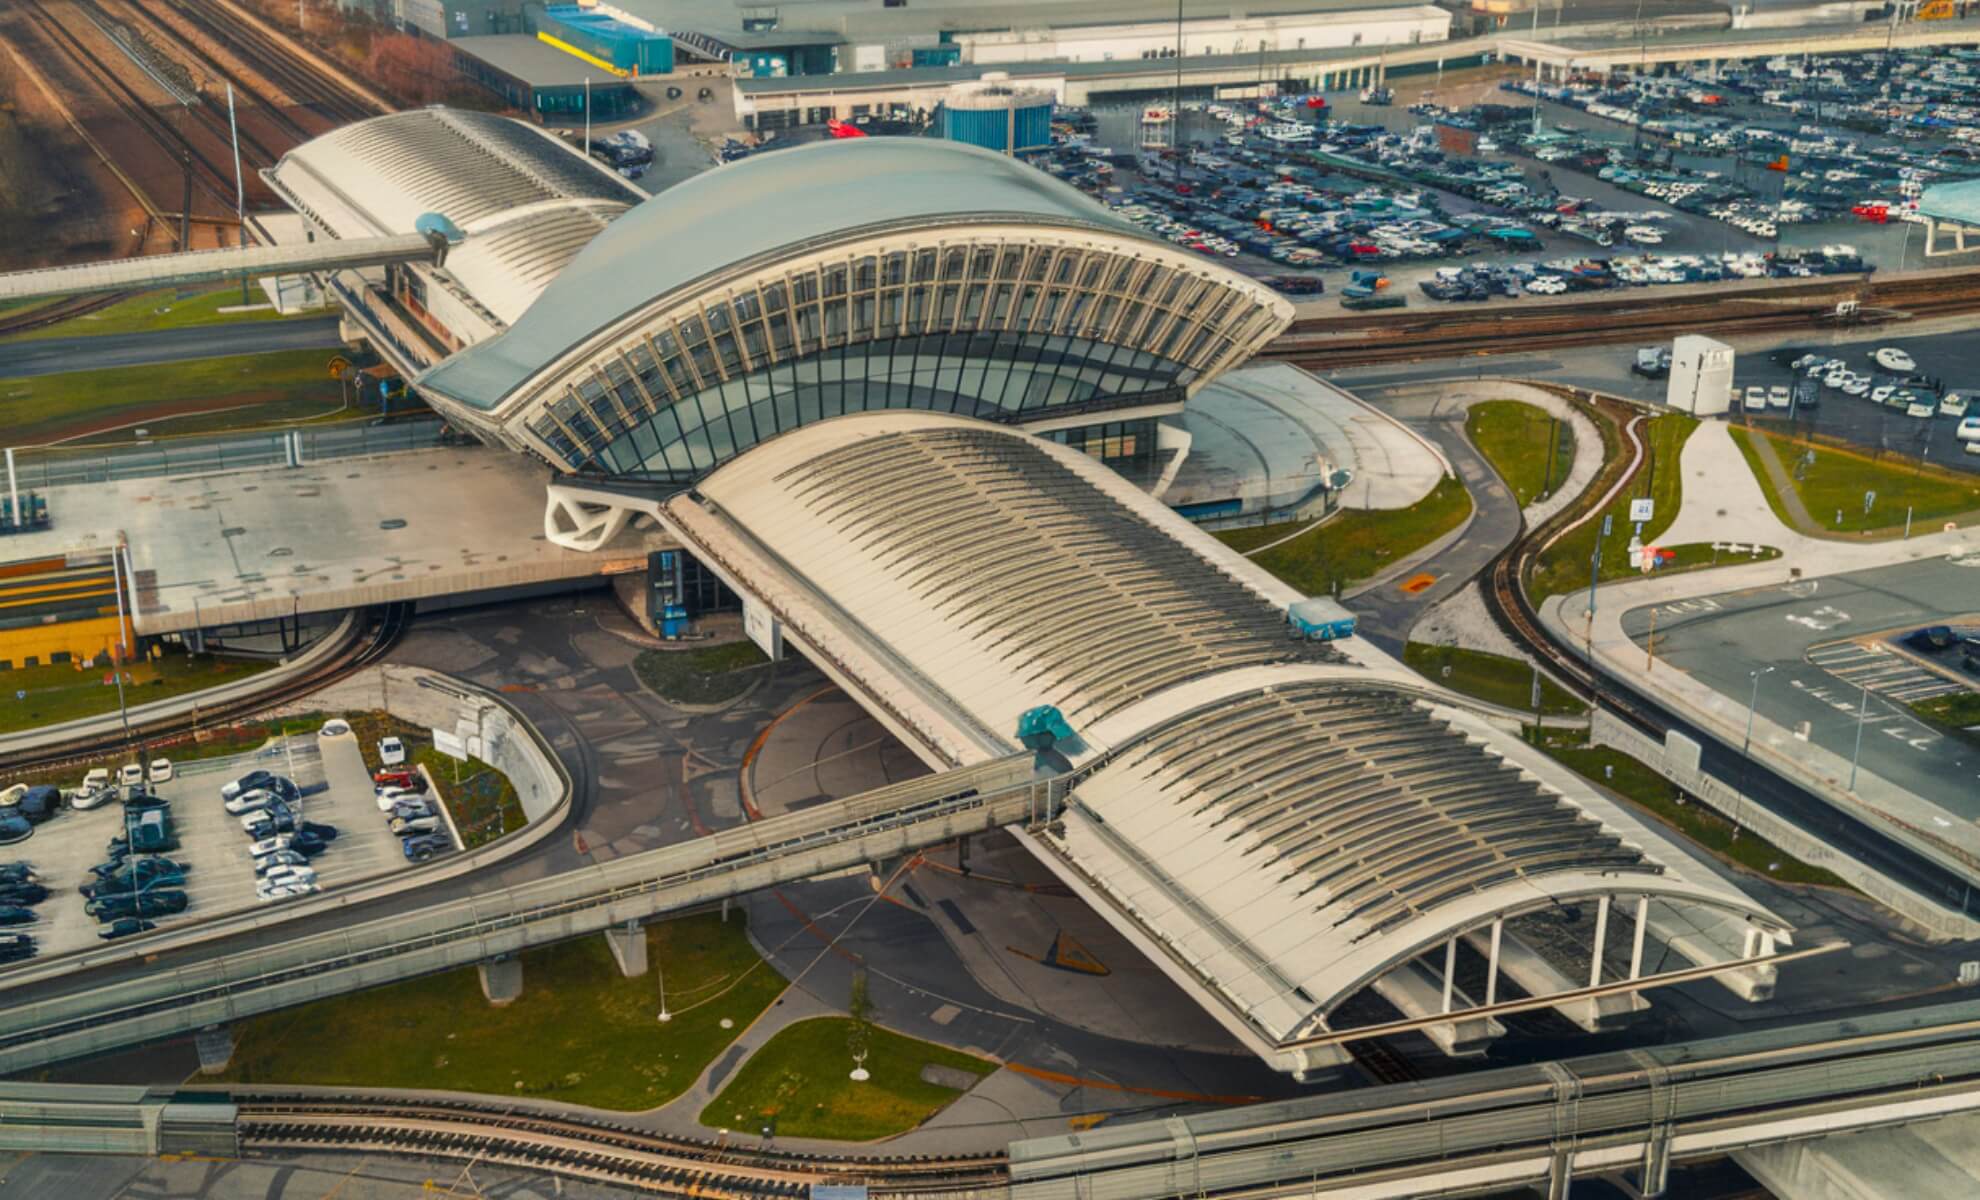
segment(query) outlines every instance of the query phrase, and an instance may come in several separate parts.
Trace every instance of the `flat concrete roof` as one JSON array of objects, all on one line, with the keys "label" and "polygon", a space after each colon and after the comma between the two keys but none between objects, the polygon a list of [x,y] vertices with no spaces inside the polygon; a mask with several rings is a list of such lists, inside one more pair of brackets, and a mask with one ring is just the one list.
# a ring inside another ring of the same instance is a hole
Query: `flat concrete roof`
[{"label": "flat concrete roof", "polygon": [[528,34],[477,36],[452,39],[448,45],[534,87],[581,86],[588,77],[595,89],[609,85],[630,85],[629,80],[605,71]]},{"label": "flat concrete roof", "polygon": [[121,537],[128,542],[138,598],[135,628],[148,634],[565,580],[643,569],[647,552],[673,543],[662,532],[628,531],[602,552],[584,553],[559,548],[543,537],[543,468],[502,449],[476,447],[419,451],[310,465],[50,488],[44,492],[54,522],[48,530],[7,539],[10,558],[108,548]]}]

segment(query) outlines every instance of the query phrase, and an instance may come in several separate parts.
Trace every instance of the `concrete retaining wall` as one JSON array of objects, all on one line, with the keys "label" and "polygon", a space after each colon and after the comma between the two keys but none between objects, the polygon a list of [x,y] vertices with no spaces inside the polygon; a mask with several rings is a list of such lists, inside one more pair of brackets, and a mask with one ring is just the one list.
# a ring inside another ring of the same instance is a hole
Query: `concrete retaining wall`
[{"label": "concrete retaining wall", "polygon": [[1680,756],[1667,754],[1666,744],[1647,736],[1607,712],[1598,710],[1591,724],[1591,743],[1622,751],[1652,767],[1698,801],[1805,862],[1829,870],[1881,904],[1911,920],[1935,937],[1948,940],[1980,937],[1980,922],[1952,911],[1840,851],[1802,827],[1787,820],[1709,774],[1675,760]]}]

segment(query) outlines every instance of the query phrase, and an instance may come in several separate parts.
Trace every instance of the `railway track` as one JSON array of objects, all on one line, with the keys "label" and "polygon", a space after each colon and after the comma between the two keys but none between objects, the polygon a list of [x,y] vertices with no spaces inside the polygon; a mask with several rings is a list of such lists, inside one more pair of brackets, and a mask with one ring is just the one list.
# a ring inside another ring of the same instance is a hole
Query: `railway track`
[{"label": "railway track", "polygon": [[1504,352],[1509,345],[1531,351],[1666,340],[1706,328],[1721,337],[1835,328],[1839,303],[1857,303],[1861,325],[1980,312],[1980,271],[1954,270],[1878,280],[1867,277],[1835,277],[1803,283],[1767,283],[1744,288],[1665,295],[1634,289],[1623,295],[1564,303],[1495,305],[1479,311],[1448,307],[1300,319],[1260,354],[1314,369],[1332,369]]},{"label": "railway track", "polygon": [[132,723],[129,736],[119,729],[114,732],[77,739],[57,749],[0,756],[0,772],[47,771],[90,762],[120,751],[136,741],[162,748],[193,733],[196,726],[208,726],[251,717],[308,695],[381,659],[396,645],[411,622],[413,605],[407,602],[382,606],[369,614],[367,628],[346,651],[265,692],[200,708],[197,712]]},{"label": "railway track", "polygon": [[53,301],[0,319],[0,337],[41,328],[106,308],[127,298],[131,293],[107,293],[96,295],[71,297]]},{"label": "railway track", "polygon": [[327,1151],[412,1154],[539,1170],[667,1196],[691,1196],[719,1200],[809,1196],[813,1184],[864,1184],[874,1196],[955,1200],[1005,1195],[1006,1161],[1002,1154],[938,1157],[813,1155],[669,1137],[629,1126],[532,1113],[491,1103],[415,1100],[392,1097],[344,1097],[321,1099],[236,1093],[238,1132],[244,1152]]},{"label": "railway track", "polygon": [[[237,106],[253,102],[257,110],[268,113],[298,143],[313,135],[285,115],[262,92],[197,45],[170,22],[161,19],[149,9],[132,0],[126,6],[143,26],[155,46],[168,42],[181,59],[229,82],[236,92]],[[273,166],[282,153],[259,138],[244,124],[237,122],[240,146],[245,165],[252,168]],[[76,7],[102,28],[108,29],[116,24],[129,24],[94,0],[72,0]],[[200,120],[223,141],[232,135],[224,114],[214,104],[203,104],[197,109]]]},{"label": "railway track", "polygon": [[140,7],[161,6],[171,9],[275,86],[281,89],[296,103],[339,125],[380,115],[381,109],[360,97],[339,80],[297,56],[253,22],[242,18],[216,0],[131,0]]},{"label": "railway track", "polygon": [[20,9],[52,49],[68,60],[175,163],[187,162],[194,165],[193,184],[230,214],[235,208],[234,176],[230,166],[217,163],[163,115],[153,108],[128,82],[91,52],[78,36],[49,10],[43,0],[21,0]]}]

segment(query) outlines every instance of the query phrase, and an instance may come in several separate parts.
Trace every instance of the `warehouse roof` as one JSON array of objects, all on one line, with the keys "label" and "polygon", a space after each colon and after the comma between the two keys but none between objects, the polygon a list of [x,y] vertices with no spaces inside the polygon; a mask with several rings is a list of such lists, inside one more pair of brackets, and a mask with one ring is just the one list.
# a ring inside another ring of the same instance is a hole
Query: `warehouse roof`
[{"label": "warehouse roof", "polygon": [[571,261],[537,303],[505,333],[454,357],[421,377],[419,384],[477,408],[492,409],[529,378],[589,338],[669,294],[719,272],[887,228],[945,226],[1005,220],[1089,227],[1142,240],[1146,235],[1069,186],[1017,160],[964,144],[936,139],[868,138],[836,141],[760,155],[702,173],[647,200],[608,228]]}]

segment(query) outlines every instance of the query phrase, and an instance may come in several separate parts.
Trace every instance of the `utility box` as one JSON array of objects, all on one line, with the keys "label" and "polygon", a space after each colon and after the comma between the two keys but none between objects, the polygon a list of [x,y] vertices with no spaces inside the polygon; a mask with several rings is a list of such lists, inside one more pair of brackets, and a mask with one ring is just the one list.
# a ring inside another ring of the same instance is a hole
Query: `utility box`
[{"label": "utility box", "polygon": [[1683,335],[1675,339],[1665,401],[1673,408],[1700,417],[1720,415],[1729,411],[1734,375],[1735,351],[1728,345],[1699,335]]},{"label": "utility box", "polygon": [[1356,616],[1337,601],[1324,596],[1310,598],[1290,605],[1287,611],[1289,637],[1311,641],[1329,641],[1352,637],[1356,627]]}]

